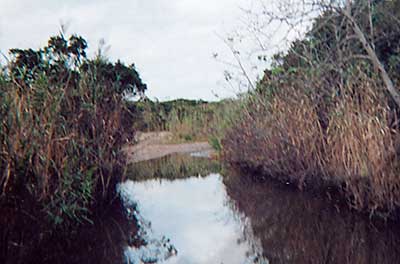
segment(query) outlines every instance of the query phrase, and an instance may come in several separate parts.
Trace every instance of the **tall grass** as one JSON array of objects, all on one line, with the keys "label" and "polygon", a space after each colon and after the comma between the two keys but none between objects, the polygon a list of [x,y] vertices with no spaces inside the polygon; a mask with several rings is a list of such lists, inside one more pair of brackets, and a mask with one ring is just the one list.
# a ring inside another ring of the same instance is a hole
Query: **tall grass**
[{"label": "tall grass", "polygon": [[119,149],[122,142],[120,115],[122,109],[121,98],[117,96],[103,98],[101,84],[92,83],[89,76],[85,76],[76,88],[67,85],[53,87],[48,85],[45,79],[39,80],[30,87],[22,87],[10,82],[0,86],[0,94],[2,122],[0,128],[1,150],[1,195],[5,196],[26,189],[37,199],[45,202],[47,212],[56,223],[60,223],[65,217],[80,221],[87,218],[87,212],[89,205],[94,201],[95,189],[103,196],[107,195],[113,176],[121,175],[124,161]]},{"label": "tall grass", "polygon": [[259,176],[267,175],[282,181],[294,182],[301,188],[308,186],[335,186],[341,188],[353,208],[391,215],[400,205],[400,186],[398,150],[399,131],[397,127],[396,113],[390,109],[388,101],[379,83],[358,73],[359,80],[350,82],[346,86],[342,87],[321,105],[318,100],[321,89],[315,81],[313,89],[301,88],[295,86],[282,84],[280,90],[267,98],[255,99],[248,104],[247,111],[243,111],[239,122],[228,132],[224,141],[224,157],[230,162],[262,172]]},{"label": "tall grass", "polygon": [[[260,172],[257,178],[262,179],[267,175],[285,182],[294,182],[301,188],[313,186],[335,187],[341,190],[351,206],[358,210],[387,215],[393,215],[400,210],[399,139],[400,128],[398,122],[399,106],[396,101],[391,83],[399,85],[399,28],[390,26],[399,19],[399,0],[394,1],[376,1],[368,4],[364,1],[349,1],[346,10],[322,4],[322,0],[315,2],[321,12],[312,20],[312,24],[303,37],[292,42],[286,51],[272,56],[270,68],[265,70],[263,78],[258,84],[241,116],[228,132],[223,142],[223,153],[228,161]],[[254,21],[267,21],[266,25],[288,19],[291,14],[279,14],[265,6],[266,12],[254,13]],[[301,9],[307,6],[300,4],[297,15],[304,18]],[[262,35],[267,27],[263,25],[256,29]],[[359,33],[359,38],[353,38],[355,32]]]},{"label": "tall grass", "polygon": [[161,102],[155,102],[147,99],[142,101],[132,102],[128,105],[133,115],[131,121],[131,125],[135,130],[139,130],[147,132],[154,131],[171,131],[173,136],[171,140],[175,142],[200,141],[209,140],[213,147],[220,150],[221,146],[221,141],[226,129],[230,127],[234,122],[239,112],[243,107],[244,98],[238,99],[227,99],[217,102],[210,102],[180,99],[171,101]]},{"label": "tall grass", "polygon": [[175,140],[180,141],[206,140],[209,129],[209,126],[214,118],[217,106],[211,103],[206,103],[193,106],[189,106],[185,105],[179,106],[174,107],[168,115],[166,122],[167,126],[167,130],[173,133]]},{"label": "tall grass", "polygon": [[242,102],[240,99],[227,99],[217,102],[203,103],[205,104],[190,107],[176,108],[172,110],[167,119],[167,129],[175,135],[175,140],[180,141],[209,141],[214,148],[218,150],[221,148],[220,142],[226,129],[234,122],[235,117]]},{"label": "tall grass", "polygon": [[125,106],[123,92],[117,90],[116,83],[102,77],[104,66],[111,65],[99,60],[87,63],[88,69],[80,71],[78,77],[70,71],[64,81],[52,81],[47,73],[42,72],[28,83],[14,77],[12,73],[3,75],[0,79],[0,192],[1,200],[14,199],[29,199],[39,204],[54,225],[68,225],[90,220],[90,208],[113,195],[114,185],[123,175],[125,168],[125,158],[121,149],[127,138],[133,136],[132,131],[127,131],[122,121]]},{"label": "tall grass", "polygon": [[396,114],[379,94],[379,87],[373,86],[371,82],[364,82],[362,87],[352,87],[353,95],[345,94],[342,100],[336,104],[336,108],[331,117],[327,133],[327,162],[329,169],[329,173],[344,182],[346,192],[356,208],[367,208],[372,211],[379,210],[386,212],[393,212],[400,204],[400,186],[398,150],[399,131],[397,127],[397,121]]}]

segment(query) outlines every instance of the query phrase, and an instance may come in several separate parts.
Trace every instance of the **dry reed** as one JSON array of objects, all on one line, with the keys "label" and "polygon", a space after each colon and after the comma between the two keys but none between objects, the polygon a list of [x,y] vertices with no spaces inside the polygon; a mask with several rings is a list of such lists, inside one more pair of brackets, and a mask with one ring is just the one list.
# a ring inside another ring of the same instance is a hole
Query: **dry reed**
[{"label": "dry reed", "polygon": [[[284,86],[271,98],[249,103],[248,110],[243,112],[241,119],[227,134],[224,141],[224,156],[229,162],[239,164],[243,167],[262,172],[257,177],[262,178],[267,175],[282,181],[295,182],[301,189],[305,186],[335,186],[342,190],[352,207],[358,210],[374,213],[392,214],[400,205],[400,178],[398,174],[399,161],[397,156],[399,135],[394,111],[390,109],[387,98],[378,84],[364,76],[361,80],[340,88],[338,92],[322,107],[315,102],[316,94],[291,86]],[[318,91],[319,87],[315,87],[314,91]]]}]

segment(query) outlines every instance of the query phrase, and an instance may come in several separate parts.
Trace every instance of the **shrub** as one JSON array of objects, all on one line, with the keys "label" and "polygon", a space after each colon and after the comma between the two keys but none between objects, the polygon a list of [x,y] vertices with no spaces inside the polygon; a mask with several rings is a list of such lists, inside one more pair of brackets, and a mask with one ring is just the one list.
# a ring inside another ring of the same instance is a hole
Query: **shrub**
[{"label": "shrub", "polygon": [[113,195],[114,184],[122,177],[125,165],[125,158],[120,149],[128,138],[133,136],[132,132],[125,129],[122,119],[125,108],[124,95],[128,92],[142,92],[146,89],[133,66],[128,67],[119,62],[113,64],[99,57],[93,60],[86,59],[86,42],[80,37],[72,36],[68,41],[61,35],[50,39],[47,47],[38,51],[28,50],[12,50],[13,58],[8,66],[8,72],[1,77],[5,80],[0,83],[0,172],[0,191],[2,199],[8,199],[15,196],[21,199],[31,199],[39,202],[55,225],[89,221],[90,209],[95,203]]}]

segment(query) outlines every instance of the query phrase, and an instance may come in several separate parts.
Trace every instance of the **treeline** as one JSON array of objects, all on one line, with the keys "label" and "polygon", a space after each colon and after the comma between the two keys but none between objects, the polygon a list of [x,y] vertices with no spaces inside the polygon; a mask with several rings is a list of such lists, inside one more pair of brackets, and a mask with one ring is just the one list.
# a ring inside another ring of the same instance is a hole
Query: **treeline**
[{"label": "treeline", "polygon": [[400,0],[390,1],[339,1],[336,6],[333,1],[313,1],[313,8],[319,7],[320,15],[314,20],[313,25],[303,39],[293,42],[287,52],[278,54],[274,58],[274,62],[246,101],[246,107],[226,135],[223,144],[225,159],[242,167],[260,172],[259,179],[269,176],[282,181],[296,183],[300,188],[333,186],[339,189],[347,198],[351,206],[358,210],[381,214],[385,216],[394,215],[400,204],[400,164],[399,125],[398,121],[399,107],[397,98],[400,76]]},{"label": "treeline", "polygon": [[62,34],[49,38],[48,45],[39,50],[27,49],[10,49],[10,59],[3,68],[0,77],[0,200],[2,209],[9,207],[23,210],[37,216],[43,214],[48,217],[38,219],[52,225],[65,227],[84,222],[91,222],[91,208],[112,196],[114,191],[114,185],[123,175],[125,168],[125,158],[121,150],[122,145],[135,135],[132,128],[124,125],[127,110],[125,96],[129,94],[143,94],[147,87],[142,81],[134,65],[127,66],[121,62],[111,62],[99,55],[94,58],[88,58],[86,54],[87,44],[82,37],[73,35],[68,38]]},{"label": "treeline", "polygon": [[162,131],[168,129],[170,120],[172,115],[176,116],[181,119],[198,109],[204,109],[208,107],[208,102],[201,100],[197,100],[179,99],[168,101],[161,102],[157,101],[153,101],[147,98],[143,98],[142,100],[129,102],[129,106],[130,112],[133,119],[132,125],[137,129],[143,131],[149,132],[150,131]]},{"label": "treeline", "polygon": [[146,98],[135,102],[130,102],[128,107],[129,109],[127,120],[130,120],[134,130],[138,130],[147,132],[152,131],[168,131],[172,132],[174,141],[182,141],[205,140],[210,139],[210,133],[216,134],[216,123],[222,121],[225,111],[231,111],[231,106],[234,102],[228,99],[217,102],[209,102],[201,100],[196,100],[178,99],[164,102],[152,101]]}]

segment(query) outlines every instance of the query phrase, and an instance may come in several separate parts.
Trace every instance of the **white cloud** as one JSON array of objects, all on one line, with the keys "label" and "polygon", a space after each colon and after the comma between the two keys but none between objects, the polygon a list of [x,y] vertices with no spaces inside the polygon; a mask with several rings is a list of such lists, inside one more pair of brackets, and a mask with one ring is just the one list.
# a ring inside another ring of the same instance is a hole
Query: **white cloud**
[{"label": "white cloud", "polygon": [[0,0],[0,50],[4,52],[10,48],[18,47],[23,48],[33,47],[37,48],[45,44],[49,36],[58,33],[61,22],[69,24],[69,33],[77,33],[83,36],[89,41],[90,49],[92,53],[96,50],[98,41],[103,38],[111,45],[109,56],[113,59],[119,58],[128,63],[134,62],[138,68],[149,88],[148,94],[161,100],[181,97],[190,98],[215,99],[212,90],[221,96],[233,96],[232,92],[217,83],[222,80],[224,67],[212,58],[213,51],[229,56],[229,51],[215,33],[223,33],[234,28],[240,11],[238,7],[247,5],[250,0],[178,0],[174,1],[162,0],[145,1],[141,0],[102,1],[78,1],[44,0],[40,1],[24,0]]}]

